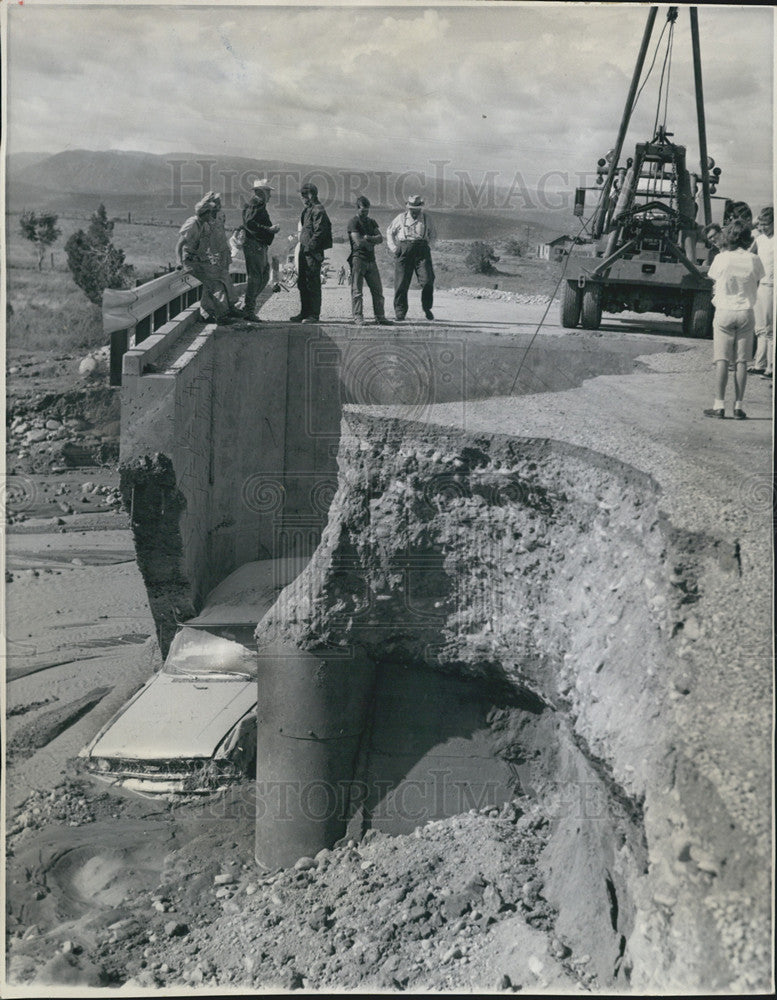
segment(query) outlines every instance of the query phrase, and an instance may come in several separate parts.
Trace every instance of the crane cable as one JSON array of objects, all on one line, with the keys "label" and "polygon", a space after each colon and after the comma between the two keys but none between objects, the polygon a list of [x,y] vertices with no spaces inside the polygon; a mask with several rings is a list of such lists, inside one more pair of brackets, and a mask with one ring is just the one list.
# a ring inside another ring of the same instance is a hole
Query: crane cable
[{"label": "crane cable", "polygon": [[[538,334],[544,323],[551,306],[563,281],[572,255],[568,251],[560,276],[552,294],[548,297],[548,303],[526,348],[519,364],[508,395],[512,395],[526,358]],[[595,211],[588,219],[582,222],[579,230],[574,238],[573,245],[577,244],[580,237],[592,223],[595,217]],[[574,385],[574,381],[570,379],[570,384]]]},{"label": "crane cable", "polygon": [[[664,114],[662,128],[665,132],[668,109],[669,84],[671,65],[671,58],[673,46],[674,31],[677,15],[677,8],[670,8],[666,23],[670,25],[660,79],[653,130],[653,135],[657,135],[659,116],[660,118],[662,97],[664,101]],[[666,75],[666,86],[664,89],[664,81]]]},{"label": "crane cable", "polygon": [[677,7],[670,7],[667,14],[666,20],[655,46],[652,60],[641,86],[634,100],[632,107],[632,116],[640,96],[646,85],[655,65],[657,56],[665,33],[668,25],[672,32],[677,16]]}]

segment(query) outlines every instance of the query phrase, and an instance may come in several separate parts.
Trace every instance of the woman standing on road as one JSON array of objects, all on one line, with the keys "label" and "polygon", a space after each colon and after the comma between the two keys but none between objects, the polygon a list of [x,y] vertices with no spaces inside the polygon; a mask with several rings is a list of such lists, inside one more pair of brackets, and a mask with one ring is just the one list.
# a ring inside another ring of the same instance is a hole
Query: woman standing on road
[{"label": "woman standing on road", "polygon": [[735,364],[735,397],[733,416],[738,419],[747,418],[742,406],[747,376],[747,368],[752,355],[754,327],[754,309],[759,281],[764,277],[764,267],[759,257],[748,251],[752,240],[750,226],[737,218],[727,224],[721,234],[723,248],[710,265],[708,276],[714,280],[713,302],[715,309],[713,328],[713,363],[715,367],[715,400],[712,408],[704,410],[705,416],[722,419],[724,415],[724,401],[729,364]]},{"label": "woman standing on road", "polygon": [[750,250],[759,256],[764,266],[765,276],[759,284],[758,294],[754,310],[755,315],[756,355],[752,366],[748,371],[768,379],[773,378],[774,328],[773,299],[774,273],[774,228],[773,205],[762,209],[757,221],[758,233]]}]

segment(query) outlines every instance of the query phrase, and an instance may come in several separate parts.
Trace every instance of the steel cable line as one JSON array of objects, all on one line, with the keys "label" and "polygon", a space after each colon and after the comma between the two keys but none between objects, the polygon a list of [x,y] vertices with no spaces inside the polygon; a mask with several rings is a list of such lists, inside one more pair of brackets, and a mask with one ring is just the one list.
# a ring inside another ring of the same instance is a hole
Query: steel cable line
[{"label": "steel cable line", "polygon": [[[565,262],[560,276],[546,307],[544,312],[525,350],[511,386],[509,395],[511,395],[514,389],[526,358],[546,318],[552,304],[565,276],[570,260],[571,254],[567,253]],[[595,217],[595,213],[582,223],[580,228],[574,239],[575,245],[584,231],[586,231]],[[569,379],[571,385],[575,384],[573,380]]]},{"label": "steel cable line", "polygon": [[660,35],[656,43],[652,60],[649,68],[641,86],[636,96],[632,105],[632,116],[640,96],[646,85],[654,67],[658,53],[666,28],[669,23],[670,14],[668,14]]},{"label": "steel cable line", "polygon": [[[659,85],[656,107],[656,112],[653,129],[653,135],[657,135],[658,124],[661,108],[662,97],[664,97],[664,114],[663,129],[665,130],[668,105],[668,100],[669,80],[675,20],[672,19],[666,47]],[[666,89],[664,92],[664,80],[666,74]]]}]

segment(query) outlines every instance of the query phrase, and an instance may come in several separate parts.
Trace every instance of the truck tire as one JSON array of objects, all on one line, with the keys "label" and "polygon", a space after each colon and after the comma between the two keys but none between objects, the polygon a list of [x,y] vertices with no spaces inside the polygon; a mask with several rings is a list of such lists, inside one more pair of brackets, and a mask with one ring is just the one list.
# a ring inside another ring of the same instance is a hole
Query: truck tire
[{"label": "truck tire", "polygon": [[582,302],[582,291],[578,286],[567,282],[565,285],[562,297],[560,315],[562,326],[566,328],[575,328],[579,321]]},{"label": "truck tire", "polygon": [[599,328],[601,324],[602,313],[601,296],[601,286],[597,285],[587,285],[583,291],[581,311],[581,324],[584,329],[595,330]]},{"label": "truck tire", "polygon": [[683,334],[687,337],[697,339],[712,339],[712,320],[714,311],[711,300],[711,291],[696,291],[686,300],[683,319]]}]

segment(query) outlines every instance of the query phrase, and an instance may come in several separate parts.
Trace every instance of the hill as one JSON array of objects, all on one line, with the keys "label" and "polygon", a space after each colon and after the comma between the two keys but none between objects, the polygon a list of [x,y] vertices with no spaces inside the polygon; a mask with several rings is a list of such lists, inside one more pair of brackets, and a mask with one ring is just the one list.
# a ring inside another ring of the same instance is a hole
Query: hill
[{"label": "hill", "polygon": [[111,215],[178,225],[188,215],[203,192],[210,189],[223,191],[228,216],[236,216],[256,177],[269,175],[275,187],[273,206],[277,215],[292,218],[300,211],[299,186],[307,178],[319,185],[321,197],[333,215],[343,219],[351,210],[357,194],[368,194],[376,215],[395,212],[410,193],[421,192],[429,208],[440,215],[441,235],[450,238],[480,238],[517,232],[531,225],[533,241],[543,242],[571,229],[572,214],[543,208],[537,193],[524,190],[519,194],[491,185],[485,188],[463,176],[428,176],[412,171],[401,173],[360,171],[345,167],[179,152],[153,154],[137,151],[69,150],[52,155],[21,153],[7,157],[7,211],[44,207],[73,216],[89,215],[100,201],[104,201]]}]

